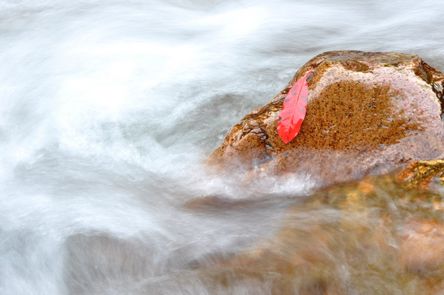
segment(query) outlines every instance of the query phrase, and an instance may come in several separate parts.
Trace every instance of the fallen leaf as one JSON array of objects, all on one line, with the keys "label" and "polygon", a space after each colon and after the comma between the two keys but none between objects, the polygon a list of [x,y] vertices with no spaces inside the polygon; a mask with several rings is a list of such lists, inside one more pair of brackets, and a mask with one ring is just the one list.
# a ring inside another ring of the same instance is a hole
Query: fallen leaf
[{"label": "fallen leaf", "polygon": [[308,94],[308,90],[307,77],[312,73],[309,70],[303,77],[299,78],[296,82],[291,88],[284,100],[282,111],[279,113],[280,120],[277,127],[278,133],[283,142],[286,144],[293,140],[298,134],[301,128],[304,119],[306,114],[306,110]]}]

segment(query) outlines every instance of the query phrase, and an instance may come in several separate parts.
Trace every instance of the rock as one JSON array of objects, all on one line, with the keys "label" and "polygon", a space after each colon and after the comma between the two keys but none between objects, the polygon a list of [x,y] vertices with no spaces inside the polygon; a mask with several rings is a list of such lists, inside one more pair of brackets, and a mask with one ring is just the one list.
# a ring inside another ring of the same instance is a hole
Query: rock
[{"label": "rock", "polygon": [[397,175],[398,179],[410,187],[417,187],[426,188],[431,185],[433,179],[441,185],[444,185],[444,160],[434,160],[432,161],[421,161],[412,163]]},{"label": "rock", "polygon": [[[435,159],[444,156],[444,124],[441,118],[444,104],[444,75],[431,67],[417,56],[408,54],[352,51],[335,51],[321,54],[309,61],[299,70],[291,81],[271,102],[247,115],[230,130],[221,146],[214,151],[209,161],[214,166],[227,168],[234,167],[277,174],[300,172],[314,176],[323,185],[360,178],[364,175],[386,173],[410,161]],[[285,95],[298,78],[302,76],[309,70],[313,70],[313,77],[308,81],[309,91],[307,114],[300,133],[292,142],[286,145],[279,138],[276,129],[279,115]]]},{"label": "rock", "polygon": [[[258,242],[256,246],[239,253],[206,261],[199,266],[203,280],[215,285],[229,286],[243,282],[265,287],[264,294],[440,294],[444,286],[444,196],[440,190],[434,190],[430,181],[427,186],[425,179],[442,178],[444,171],[443,160],[416,162],[403,170],[387,175],[367,177],[360,181],[341,184],[323,189],[307,198],[305,202],[292,205],[288,210],[281,227],[273,238]],[[437,186],[443,188],[443,182]]]}]

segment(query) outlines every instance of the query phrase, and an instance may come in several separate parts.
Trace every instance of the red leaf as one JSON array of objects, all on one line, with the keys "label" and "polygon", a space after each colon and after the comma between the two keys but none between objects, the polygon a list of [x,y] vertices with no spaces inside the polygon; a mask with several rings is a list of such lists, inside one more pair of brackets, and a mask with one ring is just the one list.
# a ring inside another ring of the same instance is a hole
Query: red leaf
[{"label": "red leaf", "polygon": [[308,93],[308,89],[307,78],[311,71],[308,71],[303,77],[299,78],[296,82],[291,88],[286,97],[284,101],[282,110],[279,115],[280,121],[277,127],[278,133],[283,142],[287,144],[297,136],[299,132],[306,114],[306,110]]}]

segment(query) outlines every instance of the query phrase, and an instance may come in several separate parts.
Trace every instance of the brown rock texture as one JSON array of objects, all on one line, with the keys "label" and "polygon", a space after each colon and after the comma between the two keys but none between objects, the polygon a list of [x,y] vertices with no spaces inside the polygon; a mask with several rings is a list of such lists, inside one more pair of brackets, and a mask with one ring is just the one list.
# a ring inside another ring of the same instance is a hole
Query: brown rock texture
[{"label": "brown rock texture", "polygon": [[[260,242],[256,246],[239,253],[207,261],[200,265],[203,280],[228,288],[234,284],[241,282],[263,286],[263,294],[442,294],[444,287],[444,202],[442,178],[444,174],[444,160],[415,162],[404,169],[387,175],[367,177],[359,181],[340,184],[320,190],[304,201],[290,206],[281,227],[273,237]],[[433,178],[440,180],[437,187],[433,187]]]},{"label": "brown rock texture", "polygon": [[[368,174],[386,173],[410,161],[435,159],[444,156],[444,124],[442,120],[444,101],[444,75],[427,64],[418,56],[399,53],[385,52],[335,51],[320,54],[303,65],[290,82],[271,102],[247,115],[230,130],[221,146],[214,151],[210,158],[210,163],[227,168],[232,167],[242,168],[247,170],[283,174],[289,172],[307,173],[324,185],[358,178]],[[310,70],[314,73],[308,82],[309,90],[307,114],[300,133],[293,141],[286,145],[280,139],[277,133],[278,116],[287,93],[296,80]]]},{"label": "brown rock texture", "polygon": [[433,181],[437,184],[444,185],[444,160],[434,160],[430,161],[421,161],[412,163],[409,165],[397,175],[398,179],[410,187],[417,187],[426,188],[430,186]]}]

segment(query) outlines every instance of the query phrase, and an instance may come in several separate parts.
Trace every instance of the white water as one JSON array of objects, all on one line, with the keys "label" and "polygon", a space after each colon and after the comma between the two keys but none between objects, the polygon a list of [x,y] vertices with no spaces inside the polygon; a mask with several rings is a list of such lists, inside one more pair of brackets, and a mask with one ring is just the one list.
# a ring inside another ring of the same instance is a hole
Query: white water
[{"label": "white water", "polygon": [[[0,0],[0,294],[212,294],[216,292],[187,271],[188,265],[210,253],[228,253],[252,244],[260,237],[270,236],[278,226],[283,207],[278,202],[241,211],[200,213],[184,210],[182,206],[186,201],[200,196],[222,194],[235,198],[254,197],[257,193],[274,195],[303,192],[312,185],[309,176],[296,175],[290,179],[257,183],[249,191],[243,191],[227,178],[206,175],[200,164],[233,124],[252,109],[264,103],[283,87],[297,68],[314,55],[327,50],[344,49],[399,51],[418,54],[439,68],[444,69],[444,1],[288,1],[220,1],[212,0],[84,1]],[[256,286],[236,286],[236,294],[259,294]]]}]

